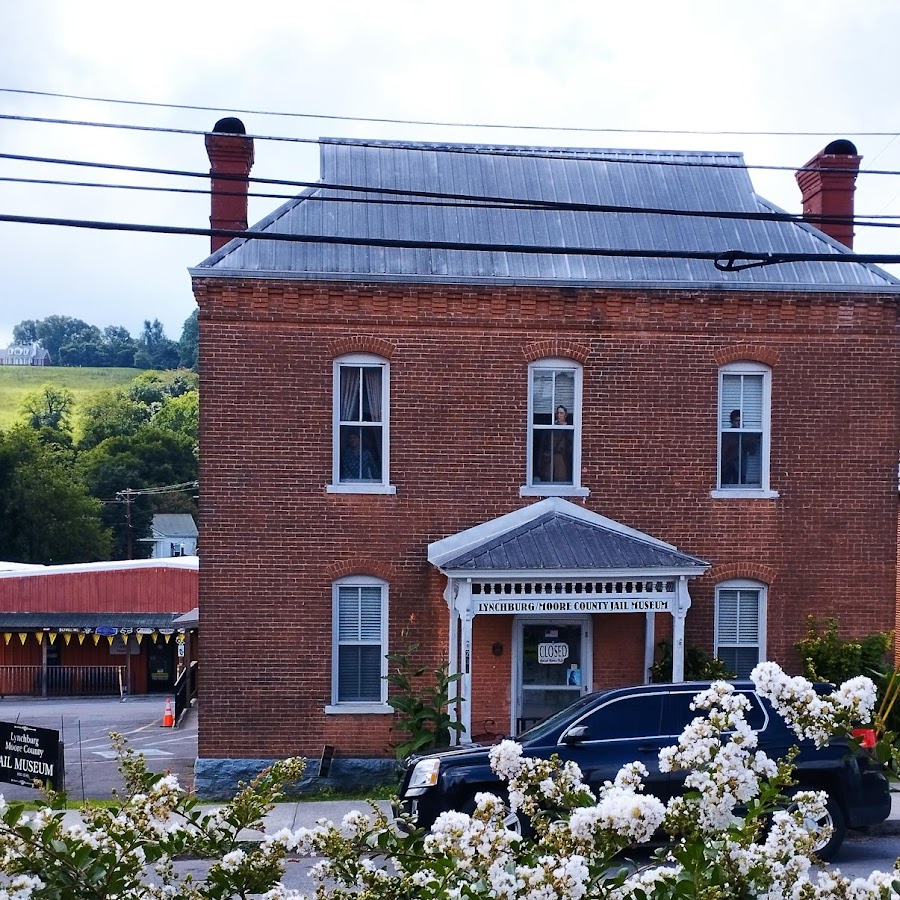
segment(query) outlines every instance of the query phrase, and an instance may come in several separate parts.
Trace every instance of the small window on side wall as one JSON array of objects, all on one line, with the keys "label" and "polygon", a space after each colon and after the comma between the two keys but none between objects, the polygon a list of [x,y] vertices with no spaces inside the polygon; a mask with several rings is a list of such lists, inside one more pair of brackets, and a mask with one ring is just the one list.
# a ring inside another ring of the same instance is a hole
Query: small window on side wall
[{"label": "small window on side wall", "polygon": [[582,372],[581,366],[568,360],[548,359],[533,363],[529,368],[528,413],[528,438],[527,483],[523,493],[542,495],[579,495],[588,493],[581,486],[581,418]]},{"label": "small window on side wall", "polygon": [[718,429],[718,492],[751,496],[771,493],[769,489],[770,407],[771,385],[771,372],[766,367],[753,363],[741,363],[724,366],[719,373]]},{"label": "small window on side wall", "polygon": [[716,588],[716,641],[715,654],[736,677],[747,677],[755,666],[765,658],[766,588],[761,582],[734,580],[719,584]]},{"label": "small window on side wall", "polygon": [[356,354],[339,358],[334,364],[333,435],[333,466],[331,491],[370,493],[393,493],[394,489],[389,484],[389,367],[386,360],[366,354]]},{"label": "small window on side wall", "polygon": [[387,584],[379,579],[359,576],[334,582],[333,589],[332,711],[350,710],[363,712],[386,704],[387,692],[385,677],[387,673]]}]

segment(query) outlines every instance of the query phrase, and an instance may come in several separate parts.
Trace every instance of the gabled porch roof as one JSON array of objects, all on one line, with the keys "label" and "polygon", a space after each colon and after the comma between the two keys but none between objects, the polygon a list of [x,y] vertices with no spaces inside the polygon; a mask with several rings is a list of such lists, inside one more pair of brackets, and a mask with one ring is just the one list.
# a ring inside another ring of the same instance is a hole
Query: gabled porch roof
[{"label": "gabled porch roof", "polygon": [[680,551],[672,545],[563,499],[554,497],[545,499],[514,512],[429,544],[428,560],[445,573],[460,576],[486,576],[545,573],[557,575],[570,574],[636,575],[651,576],[700,575],[710,567],[709,562]]}]

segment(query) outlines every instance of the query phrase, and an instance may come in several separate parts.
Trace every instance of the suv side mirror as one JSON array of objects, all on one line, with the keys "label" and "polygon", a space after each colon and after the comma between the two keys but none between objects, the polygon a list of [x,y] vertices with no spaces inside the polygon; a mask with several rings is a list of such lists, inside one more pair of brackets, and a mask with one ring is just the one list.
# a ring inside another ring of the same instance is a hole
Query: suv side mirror
[{"label": "suv side mirror", "polygon": [[562,743],[567,744],[577,743],[586,739],[589,737],[588,727],[583,726],[578,726],[571,728],[562,735]]}]

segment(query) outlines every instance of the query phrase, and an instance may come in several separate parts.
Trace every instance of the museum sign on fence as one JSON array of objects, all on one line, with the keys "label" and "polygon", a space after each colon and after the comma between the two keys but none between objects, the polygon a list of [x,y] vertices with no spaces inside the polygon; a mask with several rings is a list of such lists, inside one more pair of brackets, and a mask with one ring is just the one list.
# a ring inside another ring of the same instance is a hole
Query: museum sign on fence
[{"label": "museum sign on fence", "polygon": [[64,787],[64,757],[58,731],[15,723],[0,722],[0,781],[17,785],[33,787],[36,780],[50,784],[52,790],[59,791]]}]

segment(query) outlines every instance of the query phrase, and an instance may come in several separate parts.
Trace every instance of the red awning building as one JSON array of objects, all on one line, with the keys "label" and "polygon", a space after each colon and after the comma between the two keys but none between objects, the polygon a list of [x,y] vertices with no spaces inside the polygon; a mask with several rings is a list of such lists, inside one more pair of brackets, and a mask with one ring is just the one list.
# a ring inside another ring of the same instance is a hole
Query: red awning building
[{"label": "red awning building", "polygon": [[186,662],[185,648],[189,627],[175,620],[197,606],[198,580],[198,557],[103,562],[57,566],[28,566],[0,562],[0,694],[59,695],[170,692],[180,667]]}]

